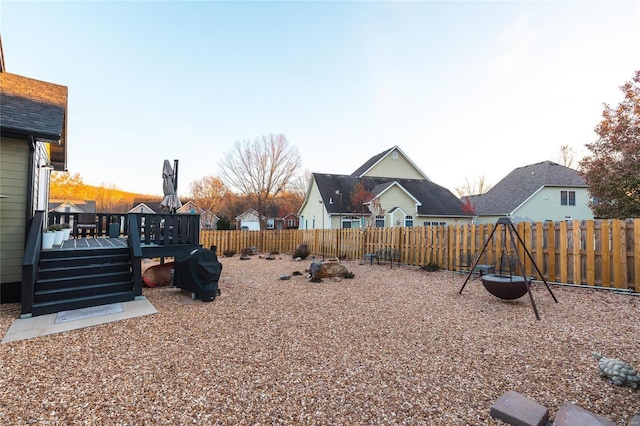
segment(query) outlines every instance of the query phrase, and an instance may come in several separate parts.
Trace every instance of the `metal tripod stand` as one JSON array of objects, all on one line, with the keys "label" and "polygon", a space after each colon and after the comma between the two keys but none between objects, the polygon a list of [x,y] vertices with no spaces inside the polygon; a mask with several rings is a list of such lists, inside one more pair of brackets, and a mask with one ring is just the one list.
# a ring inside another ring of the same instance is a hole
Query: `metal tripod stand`
[{"label": "metal tripod stand", "polygon": [[[558,302],[549,285],[534,260],[521,237],[519,235],[511,219],[507,217],[497,219],[496,225],[493,229],[482,250],[476,259],[459,292],[461,294],[488,245],[492,239],[495,232],[500,224],[503,230],[506,228],[509,232],[511,245],[514,251],[517,260],[517,264],[520,268],[523,274],[526,287],[536,319],[541,320],[532,294],[530,288],[531,278],[524,276],[524,264],[518,252],[516,244],[516,238],[544,283],[547,289],[556,303]],[[506,239],[503,238],[503,251],[506,250]]]}]

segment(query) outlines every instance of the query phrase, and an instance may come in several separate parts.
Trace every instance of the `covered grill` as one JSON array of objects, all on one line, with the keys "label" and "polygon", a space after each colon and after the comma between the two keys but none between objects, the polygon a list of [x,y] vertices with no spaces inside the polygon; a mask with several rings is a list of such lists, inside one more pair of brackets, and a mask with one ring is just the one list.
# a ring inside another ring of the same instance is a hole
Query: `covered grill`
[{"label": "covered grill", "polygon": [[191,292],[192,299],[200,298],[203,301],[208,302],[213,300],[221,293],[218,287],[218,283],[222,270],[222,265],[218,260],[215,251],[203,248],[197,248],[175,259],[175,268],[173,285],[185,291]]}]

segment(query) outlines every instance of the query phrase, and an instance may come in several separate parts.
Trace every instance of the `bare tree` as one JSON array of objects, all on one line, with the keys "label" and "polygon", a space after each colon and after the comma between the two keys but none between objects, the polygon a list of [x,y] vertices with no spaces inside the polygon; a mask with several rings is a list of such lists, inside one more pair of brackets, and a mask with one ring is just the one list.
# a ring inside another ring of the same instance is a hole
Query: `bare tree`
[{"label": "bare tree", "polygon": [[289,185],[288,190],[296,196],[301,198],[303,201],[306,196],[306,193],[308,189],[312,179],[312,174],[309,170],[305,170],[302,174],[299,174],[293,177]]},{"label": "bare tree", "polygon": [[563,145],[560,147],[559,164],[568,167],[572,167],[575,160],[576,153],[575,149],[567,145]]},{"label": "bare tree", "polygon": [[486,178],[483,174],[477,177],[475,181],[471,182],[465,176],[465,184],[461,186],[453,188],[459,197],[482,194],[486,192],[492,187],[486,183]]},{"label": "bare tree", "polygon": [[265,220],[274,205],[274,200],[277,195],[288,187],[301,165],[301,157],[296,147],[290,146],[287,138],[283,135],[271,135],[263,136],[253,141],[237,141],[232,150],[223,157],[220,164],[220,177],[226,184],[251,200],[253,207],[258,213],[260,219],[261,229],[265,228]]},{"label": "bare tree", "polygon": [[227,188],[220,178],[212,176],[207,176],[191,183],[191,195],[197,205],[201,208],[211,211],[218,215],[224,203],[224,200],[228,192]]}]

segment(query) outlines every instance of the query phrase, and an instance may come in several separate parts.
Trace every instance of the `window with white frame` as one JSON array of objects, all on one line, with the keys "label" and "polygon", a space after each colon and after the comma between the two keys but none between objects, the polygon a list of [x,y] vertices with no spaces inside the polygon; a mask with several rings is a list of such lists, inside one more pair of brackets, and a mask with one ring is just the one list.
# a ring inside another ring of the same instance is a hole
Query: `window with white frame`
[{"label": "window with white frame", "polygon": [[361,221],[359,217],[357,216],[347,216],[342,218],[341,223],[341,227],[345,229],[355,228],[359,228],[360,226]]},{"label": "window with white frame", "polygon": [[405,227],[413,227],[413,216],[411,216],[407,215],[405,218]]},{"label": "window with white frame", "polygon": [[576,202],[575,191],[563,191],[565,190],[559,192],[561,192],[561,205],[565,206],[569,205],[570,206],[575,206]]}]

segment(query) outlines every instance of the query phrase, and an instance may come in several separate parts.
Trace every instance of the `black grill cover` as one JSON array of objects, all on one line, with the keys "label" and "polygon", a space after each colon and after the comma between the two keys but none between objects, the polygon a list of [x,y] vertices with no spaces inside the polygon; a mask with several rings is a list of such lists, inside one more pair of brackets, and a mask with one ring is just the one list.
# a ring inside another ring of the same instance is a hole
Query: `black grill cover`
[{"label": "black grill cover", "polygon": [[219,294],[218,289],[218,283],[222,270],[222,264],[218,261],[216,253],[210,250],[203,248],[197,248],[179,257],[175,258],[174,279],[174,286],[193,293],[204,301],[212,301]]}]

